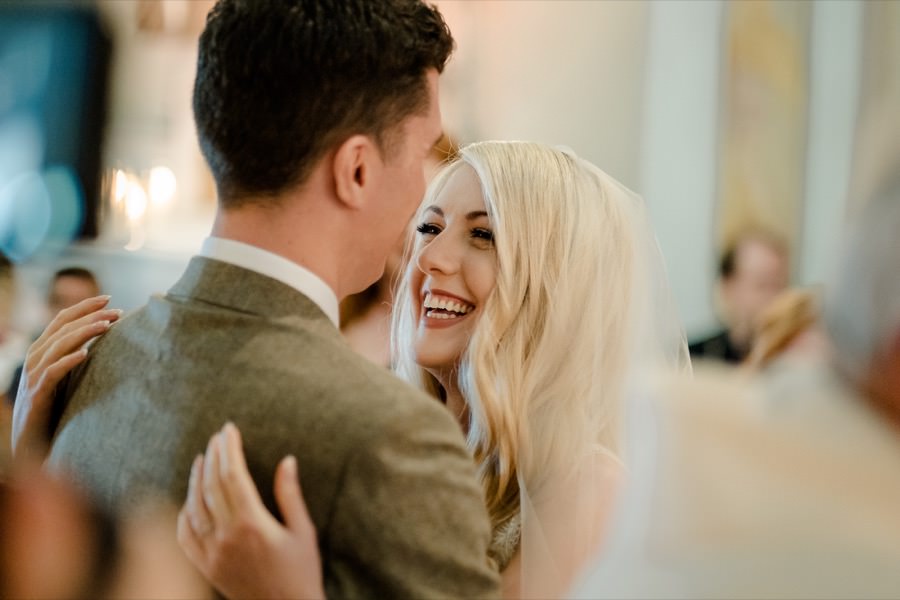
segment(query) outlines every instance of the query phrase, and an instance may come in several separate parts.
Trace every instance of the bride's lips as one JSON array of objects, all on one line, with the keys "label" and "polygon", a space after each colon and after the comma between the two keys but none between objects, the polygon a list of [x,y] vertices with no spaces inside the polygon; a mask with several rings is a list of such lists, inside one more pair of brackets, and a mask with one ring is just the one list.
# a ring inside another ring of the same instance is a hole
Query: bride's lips
[{"label": "bride's lips", "polygon": [[453,326],[470,316],[475,309],[475,305],[462,297],[439,289],[423,290],[421,304],[421,320],[426,328],[444,328]]}]

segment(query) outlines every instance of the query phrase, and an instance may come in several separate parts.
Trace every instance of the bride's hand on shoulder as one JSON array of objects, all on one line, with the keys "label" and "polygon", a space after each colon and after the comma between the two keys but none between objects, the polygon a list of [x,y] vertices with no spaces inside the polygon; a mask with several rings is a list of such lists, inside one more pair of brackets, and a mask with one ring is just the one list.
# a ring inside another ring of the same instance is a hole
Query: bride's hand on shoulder
[{"label": "bride's hand on shoulder", "polygon": [[16,460],[43,460],[48,450],[48,430],[55,389],[60,381],[87,357],[86,343],[106,332],[112,323],[122,316],[122,310],[107,308],[110,296],[96,296],[82,301],[59,312],[38,338],[32,343],[27,352],[14,405],[11,436],[11,446]]},{"label": "bride's hand on shoulder", "polygon": [[264,505],[250,475],[242,449],[240,432],[230,423],[210,439],[205,455],[197,457],[192,466],[187,497],[178,519],[178,540],[188,557],[209,581],[227,598],[325,598],[316,532],[303,499],[299,481],[296,458],[289,456],[281,461],[276,471],[274,486],[275,497],[284,519],[284,525],[275,519]]}]

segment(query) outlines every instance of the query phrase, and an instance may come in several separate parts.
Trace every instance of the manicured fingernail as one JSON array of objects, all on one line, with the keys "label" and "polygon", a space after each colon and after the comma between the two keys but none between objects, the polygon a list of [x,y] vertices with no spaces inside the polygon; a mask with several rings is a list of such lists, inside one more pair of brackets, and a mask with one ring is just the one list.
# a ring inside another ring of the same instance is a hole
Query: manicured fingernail
[{"label": "manicured fingernail", "polygon": [[101,295],[97,297],[98,302],[99,301],[107,301],[111,299],[111,296],[109,295]]},{"label": "manicured fingernail", "polygon": [[116,315],[114,316],[121,317],[124,313],[125,312],[121,309],[110,309],[110,313]]},{"label": "manicured fingernail", "polygon": [[285,458],[286,466],[290,476],[295,479],[297,478],[297,459],[292,455],[290,455]]},{"label": "manicured fingernail", "polygon": [[201,460],[201,455],[198,454],[195,458],[192,464],[190,471],[189,478],[191,482],[195,481]]},{"label": "manicured fingernail", "polygon": [[80,357],[82,358],[86,357],[88,353],[88,349],[86,348],[82,348],[79,352]]},{"label": "manicured fingernail", "polygon": [[106,320],[101,320],[96,323],[97,328],[108,328],[110,325],[110,321]]}]

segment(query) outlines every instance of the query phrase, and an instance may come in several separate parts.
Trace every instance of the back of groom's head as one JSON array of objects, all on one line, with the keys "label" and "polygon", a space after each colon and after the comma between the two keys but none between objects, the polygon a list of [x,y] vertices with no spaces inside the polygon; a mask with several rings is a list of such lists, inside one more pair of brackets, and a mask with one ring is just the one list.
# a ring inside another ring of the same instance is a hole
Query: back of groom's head
[{"label": "back of groom's head", "polygon": [[332,148],[354,134],[364,134],[374,139],[380,151],[389,156],[400,138],[400,126],[407,117],[426,111],[429,99],[426,71],[433,68],[441,72],[453,48],[453,39],[438,10],[417,0],[219,0],[208,16],[200,42],[193,106],[201,148],[216,180],[221,206],[236,207],[249,197],[273,197],[305,181],[317,162]]}]

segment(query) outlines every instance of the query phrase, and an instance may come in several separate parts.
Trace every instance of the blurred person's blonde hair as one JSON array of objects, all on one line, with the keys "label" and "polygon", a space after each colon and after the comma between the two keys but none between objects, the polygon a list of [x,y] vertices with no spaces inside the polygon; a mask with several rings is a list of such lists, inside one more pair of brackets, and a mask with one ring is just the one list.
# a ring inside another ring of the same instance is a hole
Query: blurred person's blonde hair
[{"label": "blurred person's blonde hair", "polygon": [[818,299],[812,290],[795,288],[786,290],[779,295],[762,311],[757,320],[753,346],[744,366],[756,370],[762,369],[786,350],[796,338],[817,323],[820,311]]},{"label": "blurred person's blonde hair", "polygon": [[[627,210],[605,187],[599,171],[573,155],[538,144],[521,142],[482,142],[462,148],[457,159],[432,181],[417,218],[442,190],[448,179],[464,165],[470,165],[478,175],[494,235],[498,267],[496,285],[484,308],[461,362],[457,377],[471,413],[466,443],[474,455],[492,522],[496,528],[517,512],[520,505],[519,480],[534,494],[549,473],[565,472],[582,453],[597,446],[615,454],[619,453],[620,397],[629,350],[629,315],[632,286],[632,231],[627,222]],[[438,382],[416,363],[411,341],[416,327],[416,310],[410,288],[410,273],[417,268],[407,251],[407,269],[398,289],[392,336],[395,369],[402,378],[439,397]]]}]

